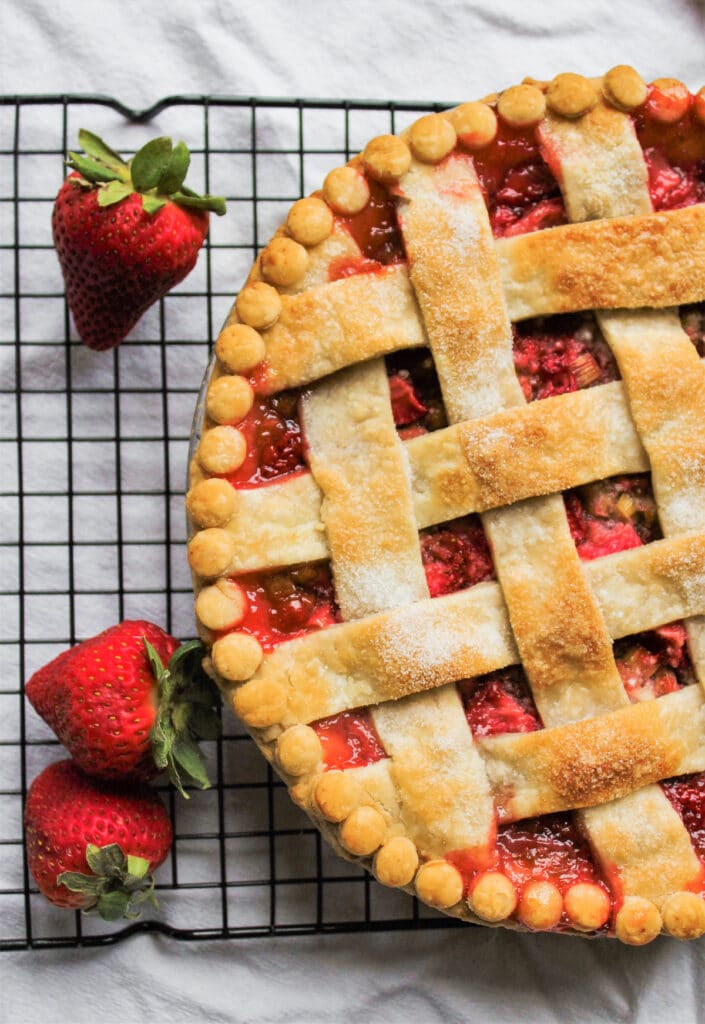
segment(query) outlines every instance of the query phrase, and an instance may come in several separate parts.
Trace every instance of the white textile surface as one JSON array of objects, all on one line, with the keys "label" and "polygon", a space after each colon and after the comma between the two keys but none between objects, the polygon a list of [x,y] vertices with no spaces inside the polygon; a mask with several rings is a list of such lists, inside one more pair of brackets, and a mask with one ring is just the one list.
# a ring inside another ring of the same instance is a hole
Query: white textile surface
[{"label": "white textile surface", "polygon": [[[129,0],[5,0],[0,6],[0,92],[5,94],[101,92],[138,108],[175,93],[462,101],[519,81],[526,73],[544,79],[567,69],[595,75],[618,63],[633,63],[646,78],[675,74],[695,88],[705,81],[705,6],[702,0],[552,0],[430,0],[417,4],[395,0],[287,0],[205,0],[147,4]],[[685,946],[663,939],[640,951],[605,942],[471,929],[179,944],[161,936],[139,936],[109,948],[0,953],[0,1019],[10,1022],[159,1021],[327,1022],[348,1021],[567,1021],[704,1022],[705,940]],[[187,360],[180,369],[178,359],[169,370],[195,384],[196,369]],[[169,330],[178,337],[178,320]]]}]

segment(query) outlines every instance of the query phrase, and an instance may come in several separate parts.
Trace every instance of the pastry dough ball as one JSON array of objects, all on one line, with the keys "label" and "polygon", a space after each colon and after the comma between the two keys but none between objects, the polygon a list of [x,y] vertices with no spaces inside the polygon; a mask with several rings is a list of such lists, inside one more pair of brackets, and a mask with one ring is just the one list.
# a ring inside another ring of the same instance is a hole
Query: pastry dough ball
[{"label": "pastry dough ball", "polygon": [[315,197],[305,197],[294,203],[289,212],[287,220],[287,226],[293,238],[302,245],[310,247],[317,245],[329,237],[333,228],[333,216],[330,208],[322,199]]},{"label": "pastry dough ball", "polygon": [[411,161],[411,153],[408,145],[404,140],[394,135],[388,134],[378,136],[370,140],[363,151],[362,158],[366,168],[371,177],[383,183],[393,183],[397,181],[408,171]]},{"label": "pastry dough ball", "polygon": [[280,766],[284,772],[293,776],[301,776],[310,773],[320,762],[322,758],[322,749],[320,740],[314,729],[303,724],[290,727],[278,739],[276,755]]},{"label": "pastry dough ball", "polygon": [[522,84],[508,88],[500,95],[497,105],[497,111],[502,120],[511,127],[519,128],[532,126],[541,121],[545,113],[546,101],[543,92],[535,86],[528,84]]},{"label": "pastry dough ball", "polygon": [[[261,646],[255,637],[246,633],[234,632],[226,635],[213,645],[212,654],[215,669],[225,680],[237,682],[249,679],[256,671],[262,661],[263,655]],[[249,713],[251,709],[265,709],[279,703],[280,693],[285,695],[284,687],[262,680],[248,687],[243,687],[238,693],[240,710],[237,711],[248,724],[264,727],[264,723],[255,722]],[[270,717],[264,711],[264,717]],[[273,721],[278,721],[278,716]]]},{"label": "pastry dough ball", "polygon": [[411,883],[418,868],[418,854],[414,843],[408,838],[404,836],[394,836],[385,843],[377,852],[374,862],[374,871],[378,879],[382,884],[393,887],[402,887]]},{"label": "pastry dough ball", "polygon": [[590,883],[576,883],[569,888],[565,897],[565,910],[573,926],[580,930],[595,930],[605,924],[609,918],[611,909],[609,896],[600,886]]},{"label": "pastry dough ball", "polygon": [[308,265],[308,254],[303,245],[291,238],[280,236],[272,239],[261,255],[260,264],[263,276],[272,284],[282,287],[288,287],[293,285],[303,277]]},{"label": "pastry dough ball", "polygon": [[698,938],[705,934],[705,899],[693,892],[684,891],[673,894],[664,903],[661,909],[664,927],[674,937],[685,940]]},{"label": "pastry dough ball", "polygon": [[198,450],[198,458],[204,468],[209,472],[216,474],[223,474],[235,471],[241,467],[247,454],[247,446],[243,434],[235,428],[230,426],[217,426],[205,432],[202,437]]},{"label": "pastry dough ball", "polygon": [[280,316],[282,307],[281,297],[274,287],[264,282],[255,282],[246,286],[238,295],[235,306],[237,314],[244,323],[258,330],[265,329],[273,325]]},{"label": "pastry dough ball", "polygon": [[560,892],[556,886],[546,881],[535,881],[527,884],[524,889],[519,900],[518,909],[518,916],[520,920],[526,927],[536,930],[548,930],[555,927],[560,921],[563,910],[563,900]]},{"label": "pastry dough ball", "polygon": [[646,944],[654,940],[661,931],[662,921],[658,908],[650,901],[641,897],[631,896],[626,898],[615,919],[615,932],[617,937],[626,944],[638,946]]},{"label": "pastry dough ball", "polygon": [[326,820],[333,822],[340,822],[346,819],[358,805],[360,798],[359,788],[352,777],[341,771],[336,770],[324,773],[317,782],[314,797],[315,802],[319,810]]},{"label": "pastry dough ball", "polygon": [[323,184],[323,194],[330,207],[336,212],[342,215],[353,215],[363,210],[368,204],[370,197],[370,191],[369,186],[363,174],[353,166],[344,166],[332,170],[326,177]]},{"label": "pastry dough ball", "polygon": [[223,526],[230,521],[234,513],[236,500],[234,489],[227,481],[216,478],[210,478],[198,482],[187,494],[186,507],[189,515],[200,527],[210,527]]},{"label": "pastry dough ball", "polygon": [[514,885],[507,876],[499,872],[484,872],[476,880],[468,897],[468,903],[470,907],[478,916],[487,921],[496,923],[504,920],[512,914],[517,905],[517,894]]},{"label": "pastry dough ball", "polygon": [[207,629],[218,631],[239,625],[243,620],[246,609],[245,596],[240,586],[232,580],[226,579],[220,579],[213,585],[203,588],[199,593],[195,602],[195,610],[197,618]]},{"label": "pastry dough ball", "polygon": [[265,344],[260,334],[251,327],[244,324],[235,324],[225,327],[218,337],[215,348],[216,356],[228,371],[235,374],[250,371],[265,358]]},{"label": "pastry dough ball", "polygon": [[431,860],[422,865],[416,876],[415,883],[416,892],[422,901],[440,909],[447,909],[458,903],[462,897],[463,891],[463,881],[459,871],[446,860]]},{"label": "pastry dough ball", "polygon": [[546,95],[546,103],[553,112],[567,118],[578,118],[594,107],[597,101],[597,91],[593,83],[584,76],[569,72],[555,76],[549,85]]},{"label": "pastry dough ball", "polygon": [[351,853],[357,856],[367,856],[375,852],[384,841],[387,834],[387,827],[384,817],[376,808],[367,805],[357,807],[344,821],[340,829],[340,842]]},{"label": "pastry dough ball", "polygon": [[254,393],[249,383],[244,377],[237,375],[225,375],[216,379],[209,387],[206,400],[206,410],[209,417],[219,424],[233,423],[245,417],[252,407],[254,399]]},{"label": "pastry dough ball", "polygon": [[410,127],[410,143],[414,156],[422,162],[433,164],[437,163],[446,157],[454,148],[456,144],[456,132],[449,119],[440,114],[429,114],[419,119]]},{"label": "pastry dough ball", "polygon": [[497,116],[494,111],[488,104],[481,102],[468,102],[451,111],[446,115],[455,129],[458,139],[462,145],[471,150],[477,150],[487,147],[496,137],[498,126]]},{"label": "pastry dough ball", "polygon": [[188,558],[189,564],[194,573],[205,578],[210,578],[222,575],[229,566],[234,554],[234,539],[228,531],[220,528],[208,528],[199,532],[193,537],[188,546]]},{"label": "pastry dough ball", "polygon": [[608,101],[617,108],[627,112],[634,110],[645,102],[648,90],[646,84],[638,73],[633,67],[626,65],[618,65],[607,72],[603,80],[603,90]]}]

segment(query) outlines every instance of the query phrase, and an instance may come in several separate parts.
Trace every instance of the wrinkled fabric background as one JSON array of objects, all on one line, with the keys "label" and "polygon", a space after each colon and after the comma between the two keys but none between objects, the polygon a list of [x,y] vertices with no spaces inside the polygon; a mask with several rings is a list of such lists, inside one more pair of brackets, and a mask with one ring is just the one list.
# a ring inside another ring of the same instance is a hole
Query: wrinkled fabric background
[{"label": "wrinkled fabric background", "polygon": [[[220,0],[172,0],[164,5],[76,0],[4,0],[0,12],[0,93],[102,92],[138,108],[173,93],[461,101],[476,98],[529,74],[544,79],[566,69],[595,75],[618,63],[633,63],[646,78],[673,73],[697,89],[705,80],[705,5],[702,0],[584,0],[577,2],[428,0],[417,5],[396,0],[343,0],[337,3],[248,0],[235,4]],[[335,1022],[349,1019],[424,1022],[565,1021],[704,1022],[705,941],[684,946],[663,939],[642,950],[554,936],[529,936],[482,929],[183,944],[157,936],[139,936],[112,948],[0,954],[0,1019],[10,1022],[160,1021]]]}]

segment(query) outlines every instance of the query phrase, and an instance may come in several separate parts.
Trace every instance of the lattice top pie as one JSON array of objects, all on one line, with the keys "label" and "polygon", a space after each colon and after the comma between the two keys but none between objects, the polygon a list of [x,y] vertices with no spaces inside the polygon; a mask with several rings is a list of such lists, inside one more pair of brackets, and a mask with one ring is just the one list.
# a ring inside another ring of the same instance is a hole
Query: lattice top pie
[{"label": "lattice top pie", "polygon": [[425,115],[399,136],[377,136],[358,157],[327,175],[322,190],[293,204],[286,222],[259,256],[219,338],[187,504],[194,530],[189,546],[199,628],[211,650],[209,665],[229,702],[305,810],[342,855],[361,860],[383,884],[407,888],[429,904],[474,922],[609,935],[640,945],[664,931],[684,939],[705,933],[705,369],[705,92],[694,95],[673,78],[646,84],[624,65],[595,80],[564,73],[547,83],[532,80],[442,114]]}]

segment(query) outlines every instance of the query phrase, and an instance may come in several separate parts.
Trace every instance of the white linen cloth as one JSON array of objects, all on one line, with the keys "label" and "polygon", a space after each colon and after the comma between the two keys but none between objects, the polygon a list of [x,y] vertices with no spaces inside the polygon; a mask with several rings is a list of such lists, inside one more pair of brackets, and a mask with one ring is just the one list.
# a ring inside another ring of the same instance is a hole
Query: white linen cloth
[{"label": "white linen cloth", "polygon": [[[149,5],[130,0],[5,0],[0,9],[0,93],[105,93],[139,109],[175,93],[463,101],[519,81],[526,73],[542,79],[568,69],[595,75],[618,63],[633,63],[646,78],[675,73],[695,89],[705,82],[705,6],[701,0],[583,0],[579,2],[426,0],[422,5],[390,0],[328,2],[185,0]],[[138,936],[112,947],[0,954],[0,1019],[9,1022],[227,1021],[261,1022],[416,1021],[422,1022],[557,1021],[704,1022],[705,940],[684,946],[664,938],[639,951],[610,942],[515,934],[501,930],[458,930],[179,943],[160,936]],[[191,382],[196,372],[185,348],[182,366],[177,352],[168,370]]]}]

